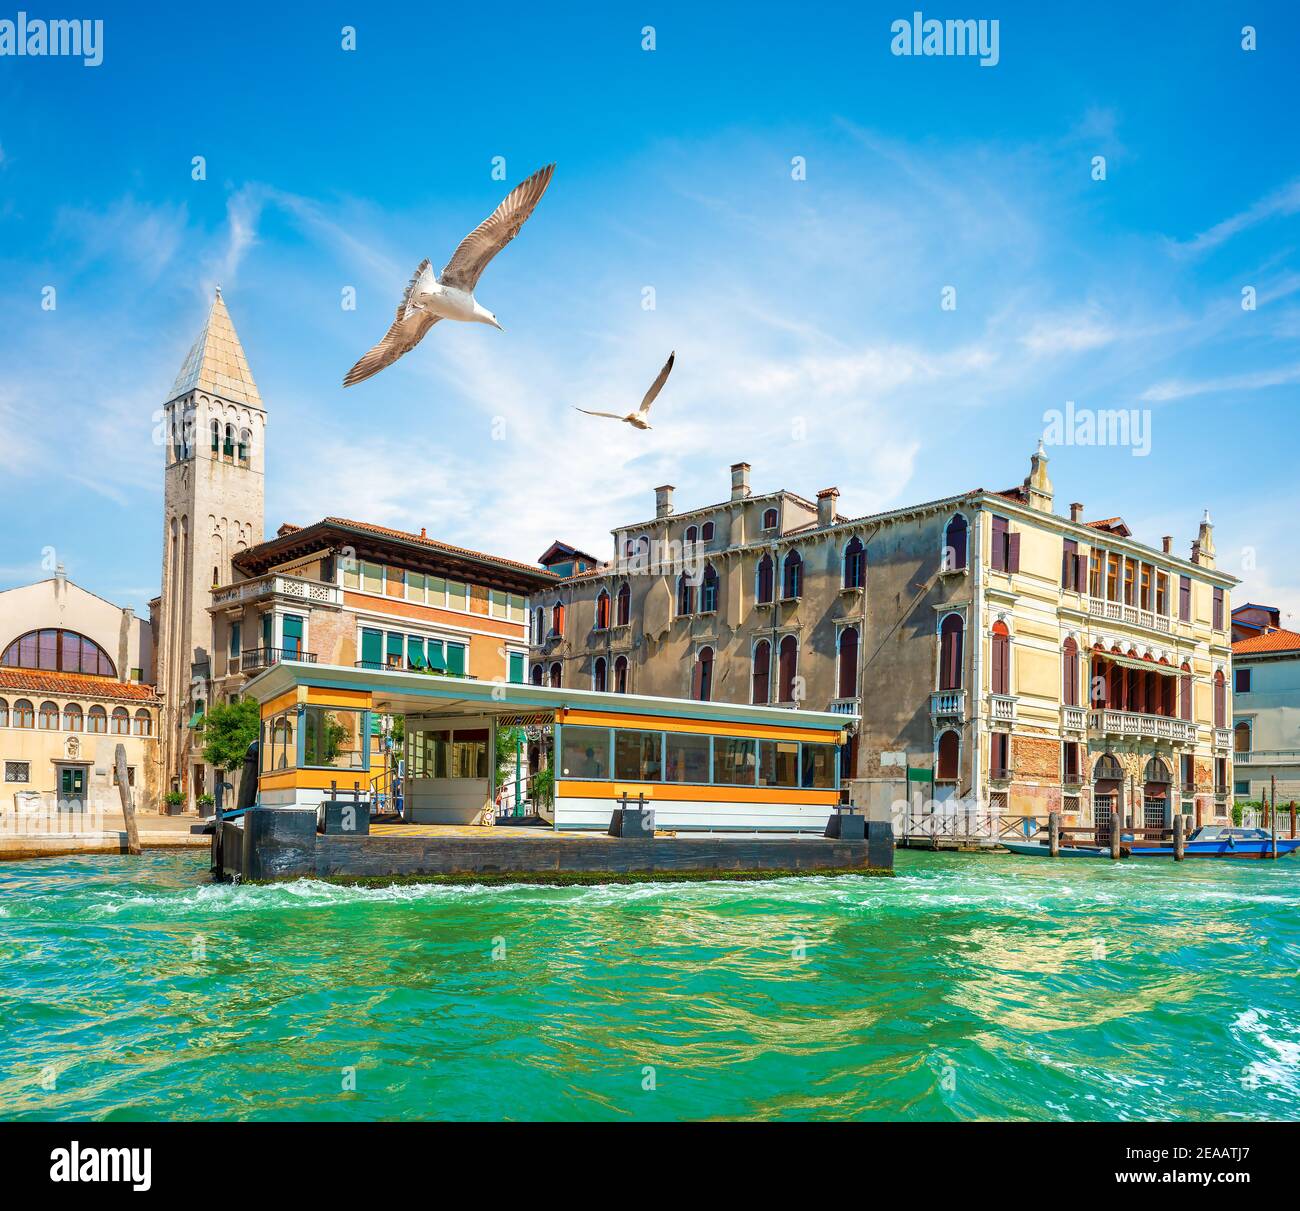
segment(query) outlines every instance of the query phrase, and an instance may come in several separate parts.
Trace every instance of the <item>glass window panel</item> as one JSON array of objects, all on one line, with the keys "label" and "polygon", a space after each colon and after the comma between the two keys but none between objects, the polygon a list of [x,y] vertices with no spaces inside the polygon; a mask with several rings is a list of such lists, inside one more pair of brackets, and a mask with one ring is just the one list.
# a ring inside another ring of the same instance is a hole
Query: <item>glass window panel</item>
[{"label": "glass window panel", "polygon": [[660,781],[662,774],[661,752],[662,738],[661,733],[617,730],[615,734],[615,776],[620,779],[639,781]]},{"label": "glass window panel", "polygon": [[382,594],[384,585],[383,580],[383,569],[380,565],[364,562],[361,564],[362,584],[365,591]]},{"label": "glass window panel", "polygon": [[425,597],[426,578],[424,574],[416,572],[407,572],[406,577],[406,598],[412,600],[423,601]]},{"label": "glass window panel", "polygon": [[39,631],[38,642],[38,667],[45,670],[56,670],[58,666],[58,632],[52,629]]},{"label": "glass window panel", "polygon": [[761,741],[759,756],[759,784],[764,786],[791,787],[798,787],[799,767],[799,743],[794,741]]},{"label": "glass window panel", "polygon": [[445,605],[447,589],[447,583],[444,577],[431,576],[427,578],[427,599],[431,604]]},{"label": "glass window panel", "polygon": [[357,589],[361,587],[361,578],[359,564],[354,560],[347,560],[344,565],[343,572],[343,584],[345,588]]},{"label": "glass window panel", "polygon": [[450,778],[486,779],[489,773],[487,752],[489,735],[489,729],[455,729],[452,736]]},{"label": "glass window panel", "polygon": [[610,729],[601,727],[586,727],[573,725],[562,727],[562,756],[561,769],[563,777],[603,779],[609,779],[609,759]]},{"label": "glass window panel", "polygon": [[804,744],[802,750],[802,773],[801,784],[804,788],[817,789],[833,789],[835,784],[835,762],[837,746],[833,744]]},{"label": "glass window panel", "polygon": [[361,731],[363,711],[307,705],[304,709],[304,763],[309,766],[348,769],[366,769],[366,754]]},{"label": "glass window panel", "polygon": [[467,584],[448,580],[447,588],[448,603],[451,607],[464,610],[468,608],[469,591]]},{"label": "glass window panel", "polygon": [[756,746],[754,740],[731,737],[714,737],[714,783],[729,785],[756,785]]},{"label": "glass window panel", "polygon": [[710,759],[711,737],[703,735],[669,733],[666,737],[665,780],[670,782],[689,783],[708,783],[710,779]]}]

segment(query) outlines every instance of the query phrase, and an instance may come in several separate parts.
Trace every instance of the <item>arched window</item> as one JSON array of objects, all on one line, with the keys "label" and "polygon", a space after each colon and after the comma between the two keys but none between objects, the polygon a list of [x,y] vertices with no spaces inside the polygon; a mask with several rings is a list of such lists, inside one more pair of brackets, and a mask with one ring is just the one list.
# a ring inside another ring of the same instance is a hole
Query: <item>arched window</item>
[{"label": "arched window", "polygon": [[684,537],[684,543],[688,546],[696,544],[699,539],[699,531],[697,526],[691,525],[686,529]]},{"label": "arched window", "polygon": [[755,646],[753,652],[752,677],[752,703],[757,704],[767,704],[770,700],[771,646],[768,640],[760,640]]},{"label": "arched window", "polygon": [[563,603],[557,601],[553,606],[551,612],[551,634],[557,636],[563,635],[565,608]]},{"label": "arched window", "polygon": [[802,558],[797,550],[793,550],[786,556],[783,568],[782,593],[783,599],[795,599],[800,597],[802,592]]},{"label": "arched window", "polygon": [[857,698],[859,635],[856,627],[847,627],[842,630],[839,637],[838,698],[843,699]]},{"label": "arched window", "polygon": [[602,692],[606,691],[607,665],[605,657],[597,657],[593,664],[592,681],[593,691]]},{"label": "arched window", "polygon": [[677,586],[677,613],[679,617],[691,615],[694,611],[695,589],[684,572],[678,579]]},{"label": "arched window", "polygon": [[967,566],[967,553],[968,525],[965,517],[957,513],[949,522],[945,530],[944,545],[942,556],[942,566],[945,571],[955,571],[964,570]]},{"label": "arched window", "polygon": [[1181,665],[1179,680],[1179,716],[1182,720],[1190,722],[1192,718],[1192,678],[1189,663],[1185,662]]},{"label": "arched window", "polygon": [[63,629],[49,628],[27,632],[11,642],[0,656],[0,666],[44,670],[98,676],[117,677],[116,665],[98,644],[77,632]]},{"label": "arched window", "polygon": [[703,574],[701,586],[700,607],[701,612],[709,613],[717,611],[718,597],[718,575],[712,564],[706,564]]},{"label": "arched window", "polygon": [[1245,720],[1234,724],[1234,752],[1238,754],[1249,754],[1252,748],[1251,724]]},{"label": "arched window", "polygon": [[943,619],[940,632],[939,690],[953,690],[962,688],[962,675],[963,621],[960,615],[950,614]]},{"label": "arched window", "polygon": [[1094,771],[1094,778],[1096,782],[1111,781],[1119,782],[1123,780],[1123,771],[1117,759],[1110,753],[1105,753],[1098,759]]},{"label": "arched window", "polygon": [[128,735],[130,731],[130,721],[129,714],[125,708],[118,707],[113,710],[111,718],[111,733],[117,735]]},{"label": "arched window", "polygon": [[755,595],[757,603],[771,603],[773,599],[774,581],[774,565],[771,555],[765,553],[759,561],[756,571],[756,584]]},{"label": "arched window", "polygon": [[793,702],[795,698],[795,689],[798,661],[798,642],[794,635],[786,635],[781,640],[778,652],[778,673],[779,679],[778,690],[780,702]]},{"label": "arched window", "polygon": [[0,697],[0,727],[7,727],[9,724],[9,705],[6,699]]},{"label": "arched window", "polygon": [[1067,637],[1062,648],[1062,703],[1067,706],[1079,706],[1078,653],[1078,645],[1073,638]]},{"label": "arched window", "polygon": [[39,711],[39,727],[44,730],[58,730],[60,721],[60,712],[58,706],[54,702],[46,701],[41,704]]},{"label": "arched window", "polygon": [[610,598],[608,592],[602,589],[597,596],[595,614],[595,629],[604,630],[609,627]]},{"label": "arched window", "polygon": [[1214,675],[1213,694],[1214,727],[1219,728],[1226,728],[1226,685],[1223,670],[1217,670]]},{"label": "arched window", "polygon": [[555,662],[550,666],[549,675],[549,683],[552,688],[561,688],[562,682],[562,668],[560,662]]},{"label": "arched window", "polygon": [[19,699],[14,703],[13,716],[13,726],[17,728],[34,728],[34,712],[32,703],[25,699]]},{"label": "arched window", "polygon": [[86,730],[91,733],[106,733],[108,729],[107,713],[102,706],[95,705],[91,707],[86,716],[87,725]]},{"label": "arched window", "polygon": [[211,437],[211,452],[215,455],[219,454],[221,438],[221,427],[219,421],[215,419],[211,421],[210,429]]},{"label": "arched window", "polygon": [[627,693],[628,660],[626,656],[619,655],[616,659],[614,669],[614,692],[622,694]]},{"label": "arched window", "polygon": [[1160,757],[1153,757],[1147,761],[1144,772],[1144,781],[1148,783],[1169,784],[1171,780],[1170,769]]},{"label": "arched window", "polygon": [[74,732],[79,732],[83,730],[84,719],[81,707],[75,703],[70,703],[65,706],[63,713],[63,727],[65,731]]},{"label": "arched window", "polygon": [[1009,630],[1004,622],[998,621],[993,625],[992,634],[991,688],[993,694],[1006,695],[1010,693],[1010,646]]},{"label": "arched window", "polygon": [[713,542],[715,537],[715,523],[712,521],[708,521],[702,524],[701,533],[701,541],[707,544]]},{"label": "arched window", "polygon": [[148,710],[142,708],[137,710],[133,722],[133,735],[147,737],[152,735],[152,716]]},{"label": "arched window", "polygon": [[535,644],[540,644],[544,641],[546,628],[545,625],[545,608],[539,605],[534,612],[534,640]]},{"label": "arched window", "polygon": [[693,699],[706,702],[711,700],[712,676],[714,653],[712,647],[707,646],[700,649],[697,655],[692,676],[692,691],[691,695]]},{"label": "arched window", "polygon": [[235,429],[232,424],[226,424],[224,432],[224,442],[222,452],[223,457],[227,459],[233,459],[235,454],[235,448],[236,442]]},{"label": "arched window", "polygon": [[619,588],[616,600],[616,623],[620,626],[628,625],[630,621],[630,586],[625,582]]},{"label": "arched window", "polygon": [[762,530],[776,530],[778,522],[778,511],[774,508],[770,508],[764,511],[762,519]]},{"label": "arched window", "polygon": [[544,677],[544,672],[541,664],[534,664],[531,671],[531,681],[533,685],[539,687],[543,685]]},{"label": "arched window", "polygon": [[847,589],[862,588],[865,583],[865,549],[860,537],[854,536],[845,547],[843,558],[843,587]]},{"label": "arched window", "polygon": [[941,733],[937,744],[936,781],[956,782],[959,776],[960,742],[958,732],[950,729]]},{"label": "arched window", "polygon": [[251,432],[246,428],[241,428],[239,435],[239,440],[237,450],[237,454],[238,462],[243,466],[248,466],[250,457],[251,437]]}]

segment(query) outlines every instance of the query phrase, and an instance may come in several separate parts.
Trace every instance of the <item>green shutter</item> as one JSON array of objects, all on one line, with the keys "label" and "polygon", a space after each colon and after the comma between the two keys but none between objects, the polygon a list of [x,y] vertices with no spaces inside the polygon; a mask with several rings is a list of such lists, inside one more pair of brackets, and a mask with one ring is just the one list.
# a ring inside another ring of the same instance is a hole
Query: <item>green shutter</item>
[{"label": "green shutter", "polygon": [[448,643],[446,656],[447,662],[447,670],[450,675],[465,676],[465,648],[461,645]]},{"label": "green shutter", "polygon": [[524,672],[524,654],[512,651],[509,655],[509,665],[508,682],[515,684],[523,684],[525,679]]},{"label": "green shutter", "polygon": [[273,616],[270,612],[262,615],[262,645],[264,649],[269,649],[273,647]]},{"label": "green shutter", "polygon": [[428,665],[431,670],[437,673],[445,673],[447,668],[444,656],[443,645],[441,641],[429,640],[427,653],[428,657]]},{"label": "green shutter", "polygon": [[412,636],[407,636],[407,648],[408,662],[412,668],[419,669],[425,667],[424,642],[423,638]]},{"label": "green shutter", "polygon": [[283,632],[286,647],[290,646],[287,640],[294,639],[301,641],[303,634],[303,620],[301,616],[286,614],[283,619]]},{"label": "green shutter", "polygon": [[363,664],[377,666],[382,663],[382,634],[379,630],[363,629],[362,634],[361,657]]},{"label": "green shutter", "polygon": [[404,636],[399,633],[388,633],[386,640],[386,653],[389,658],[387,662],[390,668],[393,664],[393,657],[397,657],[397,667],[402,667],[405,645]]}]

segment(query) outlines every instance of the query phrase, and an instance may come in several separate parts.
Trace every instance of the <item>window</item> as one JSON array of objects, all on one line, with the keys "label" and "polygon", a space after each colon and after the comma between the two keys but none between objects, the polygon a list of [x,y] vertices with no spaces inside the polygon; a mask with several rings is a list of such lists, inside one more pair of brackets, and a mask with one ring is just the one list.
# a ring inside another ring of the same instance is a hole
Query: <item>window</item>
[{"label": "window", "polygon": [[717,609],[719,581],[717,572],[711,563],[705,566],[702,579],[700,595],[700,612],[705,613],[714,613]]},{"label": "window", "polygon": [[715,523],[712,521],[708,521],[703,524],[701,531],[701,541],[707,544],[713,542],[715,537]]},{"label": "window", "polygon": [[489,740],[489,728],[458,729],[453,730],[449,751],[448,778],[484,780],[489,778],[488,744]]},{"label": "window", "polygon": [[108,715],[103,707],[96,705],[91,707],[86,716],[86,732],[91,733],[103,734],[108,732]]},{"label": "window", "polygon": [[859,637],[857,627],[847,627],[840,631],[838,649],[838,698],[843,699],[851,699],[857,696]]},{"label": "window", "polygon": [[1234,794],[1240,796],[1249,796],[1250,792],[1250,784],[1249,780],[1239,780],[1234,780]]},{"label": "window", "polygon": [[770,508],[764,511],[762,518],[762,529],[765,531],[776,530],[778,522],[778,511],[774,508]]},{"label": "window", "polygon": [[778,669],[779,681],[778,690],[780,702],[795,702],[795,691],[798,661],[798,641],[794,635],[786,635],[781,640],[778,652]]},{"label": "window", "polygon": [[7,700],[0,698],[0,727],[7,727],[9,724],[9,708]]},{"label": "window", "polygon": [[949,522],[946,528],[942,558],[942,567],[944,571],[961,571],[967,567],[968,522],[963,515],[957,514]]},{"label": "window", "polygon": [[1240,668],[1234,670],[1234,693],[1249,693],[1251,689],[1251,678],[1252,670],[1249,668]]},{"label": "window", "polygon": [[532,615],[532,630],[531,643],[536,646],[542,644],[545,634],[545,610],[541,607],[537,607]]},{"label": "window", "polygon": [[1214,674],[1213,692],[1214,727],[1219,728],[1226,727],[1226,684],[1224,674],[1221,669]]},{"label": "window", "polygon": [[595,608],[595,629],[600,630],[608,629],[609,625],[610,600],[608,592],[602,588],[597,597]]},{"label": "window", "polygon": [[1225,603],[1224,589],[1216,587],[1213,591],[1213,630],[1220,631],[1224,629]]},{"label": "window", "polygon": [[677,615],[681,617],[690,616],[694,611],[695,589],[686,573],[684,573],[678,577],[677,588]]},{"label": "window", "polygon": [[233,459],[235,452],[235,430],[233,425],[227,424],[224,431],[224,441],[222,451],[223,457],[227,459]]},{"label": "window", "polygon": [[563,635],[565,610],[563,603],[557,601],[553,605],[551,611],[551,620],[550,635],[557,636]]},{"label": "window", "polygon": [[684,539],[684,544],[688,547],[698,543],[699,539],[699,531],[697,526],[693,525],[686,528]]},{"label": "window", "polygon": [[148,710],[142,708],[136,711],[133,721],[133,734],[137,736],[148,737],[152,735],[152,716]]},{"label": "window", "polygon": [[955,782],[958,777],[960,743],[958,733],[953,730],[945,730],[939,737],[937,746],[936,769],[936,780],[946,782]]},{"label": "window", "polygon": [[1078,785],[1081,781],[1080,748],[1078,742],[1067,742],[1062,745],[1063,757],[1063,764],[1062,781],[1068,785]]},{"label": "window", "polygon": [[662,734],[655,732],[646,732],[616,729],[614,735],[614,775],[616,779],[634,781],[660,781],[662,773]]},{"label": "window", "polygon": [[992,732],[990,739],[990,777],[999,780],[1008,779],[1010,775],[1009,762],[1009,734],[1004,732]]},{"label": "window", "polygon": [[1183,793],[1191,793],[1195,786],[1195,756],[1190,753],[1183,753],[1180,762],[1181,768],[1180,777]]},{"label": "window", "polygon": [[527,656],[521,651],[509,651],[507,655],[507,679],[510,684],[523,684],[525,680],[524,670]]},{"label": "window", "polygon": [[24,761],[4,761],[4,782],[9,783],[30,783],[30,762]]},{"label": "window", "polygon": [[448,766],[451,732],[447,730],[427,730],[407,733],[407,776],[413,779],[433,778],[444,779],[448,776]]},{"label": "window", "polygon": [[865,579],[865,549],[860,537],[854,536],[845,547],[843,559],[843,572],[842,579],[843,587],[847,589],[855,589],[864,587]]},{"label": "window", "polygon": [[623,583],[620,587],[617,594],[616,615],[616,624],[620,626],[630,625],[630,589],[628,583]]},{"label": "window", "polygon": [[939,690],[961,689],[962,685],[962,669],[963,621],[960,615],[950,614],[944,618],[940,630]]},{"label": "window", "polygon": [[1082,590],[1083,576],[1082,558],[1079,553],[1077,540],[1066,538],[1063,542],[1061,585],[1064,590],[1078,592]]},{"label": "window", "polygon": [[1214,766],[1215,772],[1215,792],[1220,795],[1226,793],[1227,788],[1226,784],[1227,762],[1226,758],[1216,758]]},{"label": "window", "polygon": [[238,659],[241,653],[241,623],[236,621],[231,623],[229,632],[228,643],[228,656],[230,660]]},{"label": "window", "polygon": [[543,669],[541,664],[536,664],[532,666],[531,677],[531,683],[535,686],[539,687],[543,685]]},{"label": "window", "polygon": [[1136,561],[1127,557],[1123,562],[1123,604],[1130,605],[1135,605]]},{"label": "window", "polygon": [[784,562],[782,584],[782,595],[785,600],[800,598],[802,591],[802,559],[798,551],[791,551],[786,557]]},{"label": "window", "polygon": [[44,730],[58,730],[60,721],[60,712],[56,703],[46,701],[41,704],[39,712],[39,727]]},{"label": "window", "polygon": [[665,758],[665,780],[669,782],[686,783],[708,783],[710,779],[710,764],[711,742],[709,736],[683,733],[668,733],[666,737]]},{"label": "window", "polygon": [[991,690],[995,695],[1010,695],[1010,645],[1009,631],[1005,623],[1000,621],[994,624],[992,632]]},{"label": "window", "polygon": [[991,519],[992,527],[992,541],[991,564],[993,570],[1009,572],[1019,572],[1020,534],[1010,532],[1008,518],[994,515]]},{"label": "window", "polygon": [[295,708],[289,711],[280,712],[264,722],[261,749],[261,767],[263,772],[272,772],[296,767],[298,763],[296,734],[297,712]]},{"label": "window", "polygon": [[714,737],[714,779],[715,784],[752,786],[756,784],[756,742],[751,739],[728,737]]},{"label": "window", "polygon": [[692,677],[691,698],[700,701],[711,701],[712,677],[714,654],[712,647],[707,646],[699,649],[693,670]]},{"label": "window", "polygon": [[774,567],[773,560],[770,554],[764,554],[757,565],[756,574],[756,585],[755,596],[758,603],[764,604],[772,602],[774,586]]},{"label": "window", "polygon": [[302,709],[303,762],[306,766],[357,770],[368,768],[368,755],[362,734],[363,711],[349,709],[308,705]]},{"label": "window", "polygon": [[1138,605],[1143,611],[1150,611],[1152,607],[1152,590],[1153,586],[1152,579],[1153,570],[1150,565],[1143,563],[1140,568],[1139,595]]},{"label": "window", "polygon": [[288,658],[295,658],[303,652],[303,640],[304,620],[303,616],[292,614],[284,614],[282,619],[283,653]]},{"label": "window", "polygon": [[246,467],[249,465],[251,441],[251,432],[246,428],[240,429],[237,451],[237,458],[240,465]]},{"label": "window", "polygon": [[1251,724],[1245,720],[1234,725],[1234,753],[1239,754],[1250,754],[1252,746]]},{"label": "window", "polygon": [[83,728],[83,713],[81,707],[73,702],[65,706],[63,714],[63,727],[65,731],[80,732]]},{"label": "window", "polygon": [[17,728],[34,728],[34,711],[32,703],[25,699],[20,699],[15,702],[13,712],[13,726]]},{"label": "window", "polygon": [[9,644],[0,657],[0,666],[33,669],[99,676],[117,677],[116,665],[97,643],[74,631],[50,628],[28,632]]},{"label": "window", "polygon": [[614,693],[627,694],[628,661],[626,656],[619,656],[615,662],[615,676]]},{"label": "window", "polygon": [[593,664],[592,677],[592,689],[597,692],[602,692],[606,691],[607,663],[605,657],[597,657]]},{"label": "window", "polygon": [[[127,766],[127,779],[129,788],[136,785],[135,766]],[[112,785],[116,787],[120,785],[116,764],[113,765],[112,772]]]},{"label": "window", "polygon": [[836,746],[832,744],[812,744],[806,743],[802,745],[801,762],[801,787],[808,789],[832,789],[835,785]]},{"label": "window", "polygon": [[1179,577],[1179,598],[1178,617],[1180,621],[1191,621],[1191,581],[1189,576],[1183,575]]},{"label": "window", "polygon": [[771,644],[766,640],[761,640],[754,646],[752,665],[752,703],[757,704],[767,704],[770,699]]},{"label": "window", "polygon": [[758,781],[760,786],[797,787],[799,782],[799,743],[794,741],[771,741],[763,740],[759,742]]},{"label": "window", "polygon": [[1078,647],[1077,642],[1072,638],[1066,638],[1062,648],[1062,703],[1066,706],[1079,706]]},{"label": "window", "polygon": [[552,688],[561,688],[562,682],[562,670],[560,662],[555,662],[550,666],[549,675],[549,683]]},{"label": "window", "polygon": [[1156,582],[1155,613],[1163,617],[1167,617],[1169,610],[1169,575],[1162,571],[1157,571]]},{"label": "window", "polygon": [[562,758],[560,764],[562,775],[567,778],[583,778],[608,779],[610,767],[610,728],[567,725],[562,728],[561,752]]},{"label": "window", "polygon": [[1179,716],[1182,720],[1191,722],[1192,716],[1192,679],[1189,665],[1185,662],[1181,667],[1179,679]]}]

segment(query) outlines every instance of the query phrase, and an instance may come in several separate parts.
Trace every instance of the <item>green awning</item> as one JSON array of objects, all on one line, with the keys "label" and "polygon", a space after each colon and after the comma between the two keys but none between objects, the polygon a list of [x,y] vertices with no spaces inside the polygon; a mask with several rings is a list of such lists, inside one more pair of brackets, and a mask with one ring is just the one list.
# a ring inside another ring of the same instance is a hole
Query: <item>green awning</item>
[{"label": "green awning", "polygon": [[445,673],[447,668],[442,644],[430,641],[427,651],[428,659],[428,666],[434,673]]},{"label": "green awning", "polygon": [[934,773],[932,769],[923,768],[909,767],[907,773],[907,778],[909,782],[932,782],[934,779]]},{"label": "green awning", "polygon": [[190,729],[194,729],[204,718],[204,713],[202,709],[199,709],[194,712],[190,718],[188,725]]}]

